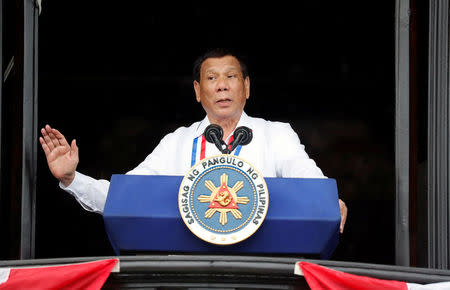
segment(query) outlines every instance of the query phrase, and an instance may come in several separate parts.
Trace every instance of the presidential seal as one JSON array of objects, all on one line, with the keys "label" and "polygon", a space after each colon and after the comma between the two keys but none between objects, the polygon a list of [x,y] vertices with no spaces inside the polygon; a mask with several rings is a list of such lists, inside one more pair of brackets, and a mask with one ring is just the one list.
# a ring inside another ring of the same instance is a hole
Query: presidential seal
[{"label": "presidential seal", "polygon": [[244,160],[234,155],[219,155],[204,159],[193,166],[185,176],[180,186],[178,200],[180,213],[184,222],[191,232],[201,239],[207,242],[220,245],[228,245],[237,243],[246,239],[256,232],[261,225],[267,213],[269,201],[267,186],[261,174],[250,164]]}]

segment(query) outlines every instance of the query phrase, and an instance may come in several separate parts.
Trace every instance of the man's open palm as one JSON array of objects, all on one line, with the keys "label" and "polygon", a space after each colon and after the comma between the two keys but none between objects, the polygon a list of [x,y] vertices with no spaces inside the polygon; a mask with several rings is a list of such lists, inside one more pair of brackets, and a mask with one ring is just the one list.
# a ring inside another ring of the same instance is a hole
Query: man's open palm
[{"label": "man's open palm", "polygon": [[52,128],[48,124],[43,128],[41,129],[42,137],[39,138],[40,142],[45,153],[49,168],[52,174],[66,186],[70,185],[74,178],[77,165],[79,161],[78,148],[74,139],[70,146],[64,136],[57,130]]}]

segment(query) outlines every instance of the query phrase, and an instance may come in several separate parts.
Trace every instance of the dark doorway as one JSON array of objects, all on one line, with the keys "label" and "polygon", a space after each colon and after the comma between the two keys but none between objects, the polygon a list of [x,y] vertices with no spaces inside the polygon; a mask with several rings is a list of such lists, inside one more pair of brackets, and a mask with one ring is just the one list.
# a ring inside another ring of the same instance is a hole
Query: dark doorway
[{"label": "dark doorway", "polygon": [[[290,122],[310,155],[328,176],[337,180],[341,197],[350,207],[346,230],[332,259],[387,264],[394,264],[395,175],[394,171],[395,49],[394,2],[313,2],[265,4],[209,5],[188,1],[175,5],[146,1],[137,3],[101,1],[80,2],[46,1],[40,18],[39,61],[39,123],[41,127],[48,123],[62,131],[69,140],[76,138],[80,149],[79,171],[97,178],[109,179],[113,173],[124,173],[136,166],[149,154],[163,136],[181,126],[186,126],[204,117],[201,107],[195,102],[191,76],[192,62],[205,47],[233,47],[244,53],[248,59],[251,81],[251,96],[246,108],[247,114],[267,119]],[[62,192],[47,168],[44,154],[40,151],[38,164],[36,246],[36,257],[97,256],[113,254],[104,230],[101,216],[84,211],[69,194]]]}]

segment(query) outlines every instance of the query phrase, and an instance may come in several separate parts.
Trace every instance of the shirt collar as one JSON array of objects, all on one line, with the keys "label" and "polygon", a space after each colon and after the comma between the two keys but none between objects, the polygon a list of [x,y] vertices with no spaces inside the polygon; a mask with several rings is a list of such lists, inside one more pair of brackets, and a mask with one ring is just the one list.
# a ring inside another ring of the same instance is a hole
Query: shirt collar
[{"label": "shirt collar", "polygon": [[[210,125],[210,122],[208,116],[206,115],[204,119],[200,122],[196,129],[195,134],[196,137],[201,136],[208,125]],[[236,126],[236,128],[242,126],[246,126],[251,128],[250,121],[250,117],[243,111],[239,120]]]}]

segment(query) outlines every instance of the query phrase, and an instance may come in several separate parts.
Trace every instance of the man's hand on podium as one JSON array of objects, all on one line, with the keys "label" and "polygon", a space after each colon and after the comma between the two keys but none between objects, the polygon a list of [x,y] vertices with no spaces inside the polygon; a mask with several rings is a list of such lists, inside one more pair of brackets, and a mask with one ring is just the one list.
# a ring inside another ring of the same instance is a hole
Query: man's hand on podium
[{"label": "man's hand on podium", "polygon": [[48,165],[51,172],[58,180],[66,186],[71,184],[75,176],[75,171],[79,160],[78,149],[75,138],[69,145],[64,136],[57,130],[52,128],[47,124],[44,128],[41,129],[42,136],[39,140],[45,153]]},{"label": "man's hand on podium", "polygon": [[342,234],[343,232],[346,220],[348,211],[347,207],[344,202],[340,199],[339,198],[339,203],[341,219],[340,228],[340,233]]}]

